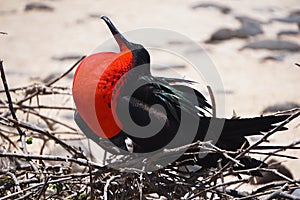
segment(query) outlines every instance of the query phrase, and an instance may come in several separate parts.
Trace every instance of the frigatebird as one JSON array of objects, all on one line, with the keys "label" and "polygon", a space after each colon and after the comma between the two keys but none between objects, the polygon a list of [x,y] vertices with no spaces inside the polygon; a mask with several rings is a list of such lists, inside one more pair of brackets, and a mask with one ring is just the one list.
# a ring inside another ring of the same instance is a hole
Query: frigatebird
[{"label": "frigatebird", "polygon": [[[142,45],[129,42],[117,29],[107,16],[101,16],[110,30],[120,49],[120,52],[105,52],[95,53],[87,57],[80,63],[74,76],[73,89],[73,96],[77,111],[75,115],[75,121],[86,135],[110,152],[116,152],[111,148],[101,144],[100,138],[110,141],[117,147],[130,153],[146,153],[165,148],[175,138],[179,131],[183,134],[178,144],[186,142],[204,141],[212,121],[218,122],[222,125],[217,137],[214,142],[217,147],[229,151],[234,151],[250,145],[245,136],[257,135],[270,130],[275,124],[287,119],[290,115],[279,115],[261,116],[253,118],[234,118],[230,119],[216,118],[211,115],[212,107],[203,95],[189,85],[193,82],[183,79],[177,79],[158,77],[153,76],[150,71],[150,56],[148,52]],[[205,167],[215,166],[217,161],[222,155],[210,153],[203,158],[196,159],[197,163]],[[133,122],[136,126],[147,127],[152,123],[159,128],[152,136],[151,131],[139,131],[131,127]],[[183,120],[190,122],[193,127],[196,123],[196,130],[191,130],[188,125],[182,130],[180,126]],[[192,140],[184,141],[192,134]],[[129,117],[123,114],[129,113]]]}]

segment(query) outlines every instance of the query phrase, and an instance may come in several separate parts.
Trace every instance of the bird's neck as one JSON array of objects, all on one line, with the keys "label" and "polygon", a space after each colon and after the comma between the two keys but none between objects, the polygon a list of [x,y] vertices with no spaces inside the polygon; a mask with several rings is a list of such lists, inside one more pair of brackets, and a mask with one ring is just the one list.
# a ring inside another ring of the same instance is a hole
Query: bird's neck
[{"label": "bird's neck", "polygon": [[96,94],[95,98],[98,103],[96,109],[97,113],[97,117],[101,127],[105,135],[109,138],[114,135],[115,135],[122,129],[121,124],[118,120],[116,112],[116,104],[118,99],[125,89],[128,82],[133,83],[141,76],[148,74],[150,75],[150,69],[149,64],[135,66],[143,61],[133,59],[135,58],[131,51],[126,51],[120,53],[116,59],[105,69],[98,83]]}]

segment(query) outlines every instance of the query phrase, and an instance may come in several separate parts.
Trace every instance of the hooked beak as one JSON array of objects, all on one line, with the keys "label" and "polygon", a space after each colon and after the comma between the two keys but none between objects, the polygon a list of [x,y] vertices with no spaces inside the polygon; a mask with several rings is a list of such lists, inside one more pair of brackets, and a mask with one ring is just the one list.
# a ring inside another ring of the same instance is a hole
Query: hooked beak
[{"label": "hooked beak", "polygon": [[117,29],[111,21],[107,16],[101,16],[101,19],[106,23],[114,37],[118,44],[121,52],[122,51],[130,50],[129,45],[130,47],[130,42],[127,41],[124,37]]}]

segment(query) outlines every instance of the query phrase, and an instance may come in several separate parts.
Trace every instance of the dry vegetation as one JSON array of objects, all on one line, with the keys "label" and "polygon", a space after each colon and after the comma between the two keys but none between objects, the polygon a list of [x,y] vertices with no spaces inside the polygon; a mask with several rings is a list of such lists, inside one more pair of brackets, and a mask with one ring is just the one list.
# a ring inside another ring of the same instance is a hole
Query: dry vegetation
[{"label": "dry vegetation", "polygon": [[[178,148],[166,150],[152,159],[125,157],[113,157],[110,164],[104,165],[91,161],[80,148],[69,145],[64,138],[80,139],[77,129],[66,123],[59,117],[61,112],[71,112],[75,110],[68,104],[42,104],[44,98],[49,100],[63,96],[71,96],[71,88],[58,86],[57,82],[61,80],[72,71],[79,61],[72,66],[68,71],[46,83],[33,84],[17,88],[8,88],[2,61],[1,62],[1,77],[4,88],[1,92],[0,107],[0,199],[130,199],[148,199],[157,198],[178,199],[182,198],[187,199],[253,199],[263,197],[267,199],[281,198],[290,199],[298,199],[290,193],[295,189],[299,188],[300,181],[292,179],[274,169],[258,168],[247,170],[234,170],[233,166],[239,163],[236,159],[244,155],[265,154],[265,161],[274,157],[284,157],[290,159],[297,159],[282,153],[287,149],[298,149],[299,140],[285,146],[277,147],[270,153],[263,151],[254,150],[254,148],[263,143],[281,127],[288,124],[293,119],[299,120],[300,110],[296,109],[287,111],[292,116],[266,134],[258,141],[248,148],[241,150],[235,158],[229,156],[227,152],[216,147],[208,142],[201,142]],[[147,166],[167,156],[198,146],[208,152],[214,152],[222,154],[230,160],[226,165],[218,168],[193,172],[189,171],[182,163],[175,163],[152,172],[147,172]],[[249,173],[254,171],[269,172],[281,177],[281,181],[268,183],[251,190],[243,189],[244,186],[250,184],[251,177]],[[71,156],[49,155],[44,153],[47,145],[52,142],[62,147],[69,152]],[[53,118],[46,115],[44,110],[52,110],[57,111],[57,117]],[[117,170],[112,166],[123,165],[123,170]],[[34,152],[31,147],[33,142],[40,145],[34,147]],[[81,171],[71,170],[79,166]]]}]

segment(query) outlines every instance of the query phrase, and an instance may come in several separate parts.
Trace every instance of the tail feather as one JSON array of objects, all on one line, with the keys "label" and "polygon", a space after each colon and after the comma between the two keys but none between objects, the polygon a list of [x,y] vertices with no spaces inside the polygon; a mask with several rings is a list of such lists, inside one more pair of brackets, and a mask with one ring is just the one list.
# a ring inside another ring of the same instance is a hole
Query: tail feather
[{"label": "tail feather", "polygon": [[274,128],[274,124],[278,123],[286,119],[291,115],[280,115],[276,116],[265,116],[253,118],[235,119],[226,119],[222,133],[222,136],[224,133],[224,136],[228,137],[243,136],[247,136],[260,134],[260,132],[266,132]]},{"label": "tail feather", "polygon": [[[262,133],[260,132],[265,132],[269,131],[276,126],[273,125],[286,119],[291,115],[279,115],[277,116],[265,116],[253,118],[237,119],[226,119],[222,132],[217,144],[220,147],[229,150],[235,150],[241,148],[242,145],[249,146],[249,144],[245,137],[245,136],[258,135]],[[284,130],[287,128],[283,128],[280,130]]]}]

